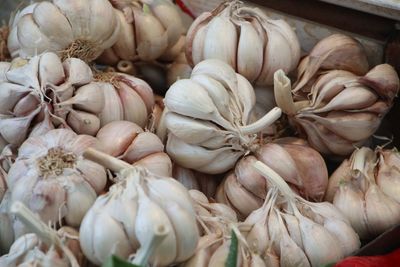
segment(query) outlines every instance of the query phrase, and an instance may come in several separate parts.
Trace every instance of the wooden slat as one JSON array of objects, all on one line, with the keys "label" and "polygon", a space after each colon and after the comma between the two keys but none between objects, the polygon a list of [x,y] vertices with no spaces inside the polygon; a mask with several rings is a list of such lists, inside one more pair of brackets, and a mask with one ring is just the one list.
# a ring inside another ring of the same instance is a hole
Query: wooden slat
[{"label": "wooden slat", "polygon": [[396,21],[394,20],[363,12],[327,3],[314,0],[250,0],[251,2],[294,16],[299,17],[350,32],[361,35],[381,41],[386,41],[388,37],[395,31],[395,27]]}]

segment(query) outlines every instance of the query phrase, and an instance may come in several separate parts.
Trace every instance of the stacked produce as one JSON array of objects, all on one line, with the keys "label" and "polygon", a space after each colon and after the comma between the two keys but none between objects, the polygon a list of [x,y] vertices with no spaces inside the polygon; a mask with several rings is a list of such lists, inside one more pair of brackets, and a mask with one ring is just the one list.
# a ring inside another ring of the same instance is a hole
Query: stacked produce
[{"label": "stacked produce", "polygon": [[[27,5],[15,13],[9,23],[9,32],[0,30],[0,105],[0,266],[101,266],[125,261],[138,267],[153,266],[217,267],[318,266],[337,262],[354,253],[364,243],[400,223],[399,180],[400,160],[396,149],[367,147],[391,107],[399,89],[399,76],[388,63],[370,67],[365,50],[357,40],[344,34],[335,34],[319,41],[309,53],[302,58],[300,44],[294,29],[285,21],[271,19],[261,10],[238,1],[225,2],[214,10],[200,14],[193,22],[170,0],[47,0]],[[339,166],[329,178],[328,167],[333,161]]]}]

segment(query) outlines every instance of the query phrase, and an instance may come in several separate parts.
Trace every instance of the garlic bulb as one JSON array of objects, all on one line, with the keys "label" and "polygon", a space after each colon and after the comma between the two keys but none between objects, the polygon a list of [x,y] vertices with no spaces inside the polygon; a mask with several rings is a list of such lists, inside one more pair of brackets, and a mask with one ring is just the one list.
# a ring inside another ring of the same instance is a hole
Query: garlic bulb
[{"label": "garlic bulb", "polygon": [[367,147],[363,147],[354,151],[350,159],[346,159],[332,175],[329,181],[329,185],[326,196],[327,200],[333,202],[336,207],[346,216],[362,239],[370,239],[384,232],[400,222],[400,202],[398,185],[399,186],[399,175],[400,157],[397,150],[389,150],[378,148],[374,151]]},{"label": "garlic bulb", "polygon": [[10,56],[7,45],[7,40],[9,33],[9,27],[7,26],[4,26],[0,27],[0,62],[7,61],[9,61],[10,57]]},{"label": "garlic bulb", "polygon": [[289,117],[290,121],[302,135],[306,136],[310,145],[323,154],[345,156],[351,153],[355,147],[363,145],[378,128],[384,115],[388,112],[399,89],[399,78],[395,70],[389,64],[383,64],[375,67],[363,76],[357,76],[351,72],[339,70],[326,71],[320,74],[312,85],[311,92],[291,90],[290,81],[281,70],[275,73],[275,98],[278,105]]},{"label": "garlic bulb", "polygon": [[[0,86],[0,131],[2,138],[8,143],[19,146],[28,136],[36,136],[41,135],[61,124],[72,128],[79,133],[95,134],[99,128],[91,120],[103,107],[103,95],[97,93],[98,86],[92,82],[93,78],[90,68],[81,59],[71,58],[62,62],[55,53],[45,53],[29,60],[17,59],[13,60],[10,68],[5,74],[6,79]],[[80,114],[84,119],[79,121]]]},{"label": "garlic bulb", "polygon": [[21,201],[33,211],[38,213],[41,219],[45,222],[56,223],[64,219],[69,226],[79,226],[84,215],[104,188],[106,184],[107,178],[105,169],[96,163],[83,158],[82,154],[86,148],[97,145],[96,138],[86,135],[78,135],[71,130],[63,129],[56,129],[40,136],[28,138],[19,149],[17,158],[8,173],[7,184],[11,193],[12,202]]},{"label": "garlic bulb", "polygon": [[294,86],[293,91],[296,92],[300,90],[307,91],[309,92],[311,85],[315,83],[317,76],[328,70],[343,70],[360,76],[366,74],[369,69],[366,53],[363,46],[355,39],[349,36],[342,34],[333,34],[319,41],[310,52],[308,56],[304,57],[299,64],[297,72],[298,78]]},{"label": "garlic bulb", "polygon": [[119,121],[124,120],[133,122],[143,127],[147,124],[149,115],[151,114],[154,104],[154,96],[151,87],[144,81],[136,77],[121,73],[97,73],[96,78],[100,90],[104,95],[104,106],[99,115],[100,125],[101,127],[113,121]]},{"label": "garlic bulb", "polygon": [[295,69],[300,58],[300,45],[297,36],[290,26],[284,20],[274,20],[266,16],[264,12],[257,8],[252,8],[245,6],[239,1],[231,1],[222,4],[211,12],[206,12],[202,14],[194,21],[187,34],[186,54],[189,64],[193,66],[205,59],[213,58],[222,60],[230,65],[240,74],[246,78],[251,82],[260,85],[268,85],[273,83],[273,75],[275,71],[282,69],[287,73]]},{"label": "garlic bulb", "polygon": [[168,0],[135,0],[131,1],[121,0],[109,0],[117,9],[116,14],[121,27],[116,43],[111,48],[106,50],[100,58],[100,62],[111,65],[115,64],[120,60],[136,60],[149,61],[160,58],[179,42],[181,35],[184,34],[185,29],[178,7]]},{"label": "garlic bulb", "polygon": [[327,202],[315,203],[309,202],[294,193],[279,175],[271,168],[257,160],[253,165],[259,174],[266,178],[270,188],[262,207],[252,212],[246,219],[241,227],[243,233],[252,249],[272,261],[278,260],[278,266],[319,266],[337,261],[355,252],[360,246],[360,241],[358,236],[351,226],[349,221],[331,204]]},{"label": "garlic bulb", "polygon": [[235,212],[226,205],[219,203],[211,203],[204,194],[196,190],[190,190],[189,192],[195,203],[195,207],[200,229],[204,235],[199,240],[195,254],[180,266],[186,267],[209,266],[216,266],[221,267],[225,266],[232,237],[230,232],[234,231],[237,236],[238,242],[238,251],[237,266],[264,267],[271,266],[266,264],[262,258],[262,256],[250,248],[244,237],[240,232],[237,218]]},{"label": "garlic bulb", "polygon": [[76,0],[54,0],[34,3],[19,11],[10,22],[10,34],[8,40],[8,46],[11,56],[14,58],[19,56],[25,58],[36,56],[44,52],[55,52],[64,59],[71,57],[79,58],[87,62],[93,61],[106,49],[112,46],[117,40],[120,30],[120,24],[115,10],[107,0],[88,1]]},{"label": "garlic bulb", "polygon": [[225,172],[233,167],[239,158],[258,147],[257,134],[270,125],[281,116],[280,108],[275,108],[258,121],[248,124],[255,104],[255,98],[253,87],[244,77],[237,73],[227,64],[222,61],[214,59],[208,59],[196,65],[193,70],[190,79],[181,79],[174,83],[167,92],[164,101],[167,110],[164,121],[169,133],[166,149],[171,158],[181,166],[205,173],[214,174]]},{"label": "garlic bulb", "polygon": [[170,86],[176,81],[180,79],[189,79],[192,71],[192,68],[187,62],[185,54],[183,52],[178,55],[178,56],[172,64],[168,66],[167,71],[167,85]]},{"label": "garlic bulb", "polygon": [[154,134],[150,132],[146,132],[136,124],[128,121],[113,121],[100,129],[96,136],[99,142],[98,146],[99,150],[112,156],[117,157],[135,166],[141,166],[158,175],[162,176],[171,177],[172,173],[172,162],[166,153],[164,153],[164,146],[159,138]]},{"label": "garlic bulb", "polygon": [[264,177],[256,172],[251,165],[258,160],[266,164],[281,176],[298,194],[307,199],[320,202],[323,198],[328,184],[328,173],[326,165],[323,158],[317,151],[313,149],[303,140],[295,138],[282,138],[260,146],[253,155],[248,155],[239,160],[233,171],[229,173],[219,187],[216,197],[217,201],[230,206],[240,215],[240,218],[246,218],[252,211],[261,207],[266,197],[268,190],[267,183]]},{"label": "garlic bulb", "polygon": [[[139,166],[132,167],[128,164],[102,153],[88,151],[86,155],[97,159],[113,171],[119,171],[121,178],[119,182],[111,186],[109,192],[99,197],[84,217],[80,230],[80,244],[86,257],[95,264],[100,265],[112,254],[127,259],[130,254],[137,252],[136,257],[144,249],[150,256],[149,263],[158,266],[164,266],[184,261],[193,255],[199,238],[199,233],[197,227],[194,207],[187,191],[182,185],[173,178],[158,176]],[[156,232],[161,229],[167,234],[162,241],[158,243],[151,242]],[[142,262],[141,266],[147,264]]]},{"label": "garlic bulb", "polygon": [[79,246],[78,239],[79,233],[71,227],[63,227],[57,232],[50,228],[42,222],[25,206],[19,202],[15,202],[10,210],[20,218],[32,233],[27,234],[22,236],[15,241],[11,247],[8,253],[0,258],[0,265],[12,267],[25,266],[36,266],[49,267],[53,266],[66,267],[79,267],[83,262],[83,258]]},{"label": "garlic bulb", "polygon": [[172,176],[185,186],[189,190],[198,190],[202,192],[209,198],[214,198],[216,192],[217,184],[216,179],[210,175],[205,174],[188,169],[180,166],[174,163],[172,174]]}]

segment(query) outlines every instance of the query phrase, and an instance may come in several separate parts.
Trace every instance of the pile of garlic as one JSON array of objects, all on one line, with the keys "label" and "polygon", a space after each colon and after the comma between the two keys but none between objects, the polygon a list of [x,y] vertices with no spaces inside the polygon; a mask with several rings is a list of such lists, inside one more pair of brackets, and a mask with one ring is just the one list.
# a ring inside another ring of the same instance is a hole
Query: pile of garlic
[{"label": "pile of garlic", "polygon": [[[199,234],[196,222],[195,211],[187,189],[173,178],[157,175],[139,166],[133,167],[126,163],[110,156],[96,151],[88,151],[86,155],[102,163],[120,175],[119,182],[113,185],[106,194],[99,196],[93,205],[86,214],[80,228],[80,243],[85,256],[92,262],[100,265],[110,256],[114,254],[126,259],[132,254],[136,252],[136,258],[143,253],[150,255],[149,263],[159,266],[167,266],[173,263],[178,263],[186,260],[193,255],[199,238]],[[158,230],[166,233],[162,241],[157,243],[153,241]],[[140,262],[141,266],[147,262]]]},{"label": "pile of garlic", "polygon": [[326,200],[331,201],[347,218],[362,239],[368,240],[380,234],[394,226],[400,223],[400,197],[398,187],[400,176],[400,157],[397,150],[393,150],[378,148],[374,151],[366,147],[362,147],[353,152],[350,159],[345,159],[338,169],[334,172],[330,178],[326,196]]}]

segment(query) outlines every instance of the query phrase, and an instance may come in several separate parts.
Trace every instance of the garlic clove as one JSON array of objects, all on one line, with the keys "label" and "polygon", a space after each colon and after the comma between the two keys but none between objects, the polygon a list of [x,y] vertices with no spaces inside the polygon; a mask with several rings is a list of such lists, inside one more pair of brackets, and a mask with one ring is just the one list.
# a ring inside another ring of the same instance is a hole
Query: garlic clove
[{"label": "garlic clove", "polygon": [[129,163],[133,164],[132,163],[145,157],[151,154],[159,152],[163,152],[164,146],[159,138],[155,134],[148,132],[144,132],[137,135],[137,136],[129,146],[123,155],[123,159]]},{"label": "garlic clove", "polygon": [[258,34],[257,30],[253,27],[251,23],[247,21],[239,21],[238,23],[240,27],[240,35],[237,50],[237,68],[238,72],[245,77],[251,82],[255,81],[258,78],[263,66],[264,46],[263,38]]},{"label": "garlic clove", "polygon": [[344,257],[344,253],[338,240],[336,236],[332,234],[326,229],[322,226],[303,216],[299,218],[299,224],[304,247],[304,251],[306,254],[308,259],[312,266],[320,266],[332,262],[336,262]]},{"label": "garlic clove", "polygon": [[242,113],[242,122],[244,125],[249,124],[250,116],[256,103],[256,98],[253,87],[252,86],[249,81],[239,74],[237,74],[237,78],[239,91],[239,101],[241,105]]},{"label": "garlic clove", "polygon": [[[208,265],[208,267],[222,267],[226,266],[226,260],[228,256],[229,252],[230,242],[225,242],[220,246],[219,246],[217,250],[214,252],[210,258]],[[238,257],[240,257],[240,253],[238,253]]]},{"label": "garlic clove", "polygon": [[397,224],[400,220],[400,204],[395,201],[387,196],[381,191],[377,185],[370,185],[365,195],[365,205],[366,215],[368,222],[368,228],[372,237],[380,234]]},{"label": "garlic clove", "polygon": [[29,94],[29,89],[23,86],[12,83],[7,83],[3,82],[5,83],[0,83],[0,110],[1,114],[6,114],[12,111],[13,111],[14,107],[18,104],[18,102]]},{"label": "garlic clove", "polygon": [[65,218],[68,225],[77,227],[79,226],[84,216],[89,209],[92,205],[97,197],[96,193],[93,189],[87,182],[83,180],[78,176],[72,175],[65,177],[64,187],[66,191],[67,196],[66,201],[67,212]]},{"label": "garlic clove", "polygon": [[163,152],[158,152],[153,154],[152,154],[138,161],[133,164],[135,166],[141,166],[147,169],[154,174],[166,177],[171,177],[172,173],[172,164],[171,160],[167,154]]},{"label": "garlic clove", "polygon": [[143,132],[143,129],[134,123],[127,121],[114,121],[107,124],[100,129],[95,137],[99,140],[99,147],[100,151],[104,152],[112,156],[119,156],[123,154],[134,140],[138,134]]},{"label": "garlic clove", "polygon": [[39,62],[40,56],[36,56],[32,58],[27,62],[24,59],[19,66],[21,59],[14,59],[10,68],[5,74],[6,77],[9,82],[18,84],[23,85],[27,87],[34,88],[41,88],[39,82],[37,74],[39,67]]},{"label": "garlic clove", "polygon": [[[120,58],[127,60],[133,60],[136,55],[136,50],[135,33],[134,26],[130,23],[128,23],[124,16],[123,12],[115,8],[115,12],[121,26],[120,34],[119,34],[117,42],[113,46],[112,48],[108,49],[104,52],[100,58],[100,62],[102,60],[109,64],[115,65],[112,62],[118,62]],[[107,58],[109,59],[103,60],[112,54],[113,59]]]},{"label": "garlic clove", "polygon": [[351,168],[349,159],[345,159],[340,165],[332,174],[329,179],[327,189],[324,200],[333,203],[333,199],[340,186],[341,183],[345,183],[351,181],[352,177],[350,169]]},{"label": "garlic clove", "polygon": [[34,8],[33,13],[33,17],[35,22],[42,33],[53,42],[57,42],[61,48],[65,48],[71,43],[73,42],[73,34],[72,30],[71,25],[67,19],[55,5],[49,2],[41,2]]},{"label": "garlic clove", "polygon": [[[53,51],[59,51],[63,49],[63,47],[53,42],[46,36],[41,32],[39,27],[35,22],[32,14],[25,14],[19,21],[17,27],[17,37],[20,45],[21,45],[21,49],[19,53],[21,57],[26,58],[32,55],[37,55],[41,54],[47,50],[47,49],[51,49]],[[23,46],[21,44],[29,45],[29,47]]]},{"label": "garlic clove", "polygon": [[82,60],[77,58],[67,58],[63,63],[64,70],[67,75],[67,82],[72,85],[77,86],[81,86],[89,83],[93,81],[93,75],[92,71],[88,65]]},{"label": "garlic clove", "polygon": [[243,152],[241,151],[236,151],[227,150],[223,151],[214,158],[212,162],[203,166],[198,167],[197,169],[198,171],[210,174],[216,174],[223,173],[231,169],[235,164],[242,155],[243,157]]},{"label": "garlic clove", "polygon": [[355,113],[343,111],[332,111],[325,117],[307,113],[298,115],[299,118],[309,118],[314,120],[336,134],[345,138],[350,141],[355,141],[366,139],[370,137],[378,128],[380,124],[381,118],[374,114],[370,113]]},{"label": "garlic clove", "polygon": [[259,222],[254,224],[253,225],[249,233],[247,234],[246,239],[249,245],[251,250],[256,252],[257,253],[263,254],[267,249],[267,248],[270,244],[268,229],[265,224]]},{"label": "garlic clove", "polygon": [[361,239],[365,239],[369,237],[369,222],[366,215],[366,211],[363,193],[359,190],[357,190],[350,184],[340,186],[338,190],[333,199],[333,203],[346,217],[350,221],[351,225],[360,237]]},{"label": "garlic clove", "polygon": [[174,113],[168,112],[165,116],[165,123],[170,132],[175,136],[184,141],[188,143],[193,144],[201,143],[210,139],[214,137],[220,136],[225,137],[225,135],[216,125],[212,123],[207,121],[197,120],[184,116]]},{"label": "garlic clove", "polygon": [[367,88],[363,87],[353,86],[355,87],[348,87],[342,91],[337,95],[328,103],[323,107],[314,110],[313,113],[321,113],[330,111],[334,110],[359,109],[365,108],[375,103],[378,99],[377,95],[371,90]]},{"label": "garlic clove", "polygon": [[211,12],[204,12],[197,17],[188,29],[186,37],[186,43],[185,52],[188,63],[192,66],[196,65],[203,60],[203,49],[206,31],[207,27],[206,22],[208,22],[213,16]]},{"label": "garlic clove", "polygon": [[96,134],[100,128],[100,120],[97,116],[87,112],[71,110],[68,115],[67,120],[68,125],[77,133],[80,134],[96,135]]},{"label": "garlic clove", "polygon": [[73,97],[63,102],[59,103],[59,105],[68,105],[73,104],[74,108],[96,114],[100,113],[103,109],[105,100],[104,101],[104,96],[98,84],[94,83],[89,84],[85,85],[76,90]]},{"label": "garlic clove", "polygon": [[379,169],[377,174],[376,179],[377,184],[384,194],[399,203],[400,203],[400,193],[399,189],[400,183],[399,176],[400,178],[399,168],[396,166],[399,166],[399,157],[397,152],[393,151],[386,151],[382,150],[384,151],[380,151],[379,165]]},{"label": "garlic clove", "polygon": [[97,195],[101,194],[105,187],[107,182],[107,174],[105,168],[98,164],[94,162],[89,160],[84,159],[79,161],[78,160],[76,167],[82,175],[85,181],[90,184],[90,185],[95,191]]},{"label": "garlic clove", "polygon": [[265,199],[267,191],[266,179],[252,168],[252,164],[258,159],[253,156],[246,156],[237,163],[235,167],[235,174],[239,183],[250,192],[251,192],[258,197],[262,199]]},{"label": "garlic clove", "polygon": [[288,233],[289,234],[291,239],[295,242],[297,246],[303,250],[304,250],[303,242],[302,240],[300,228],[298,219],[293,215],[286,213],[282,213],[282,216],[286,224],[287,229]]},{"label": "garlic clove", "polygon": [[118,93],[121,100],[122,105],[124,114],[124,120],[130,121],[135,123],[142,127],[146,126],[148,115],[146,106],[139,94],[134,90],[124,83],[120,83],[118,87]]},{"label": "garlic clove", "polygon": [[165,52],[168,47],[168,35],[160,21],[150,13],[146,13],[138,9],[134,9],[135,27],[137,50],[138,56],[144,61],[149,61],[155,59],[159,57]]},{"label": "garlic clove", "polygon": [[177,255],[177,238],[172,224],[168,216],[162,208],[154,202],[144,193],[143,189],[139,187],[138,190],[139,195],[138,200],[138,210],[136,220],[136,227],[135,231],[137,238],[142,246],[150,241],[154,234],[156,228],[157,230],[166,229],[162,232],[167,232],[167,236],[159,243],[153,251],[150,261],[160,265],[167,265],[173,263]]},{"label": "garlic clove", "polygon": [[[184,51],[185,44],[186,40],[186,36],[185,35],[181,35],[177,41],[171,46],[170,44],[170,46],[167,50],[160,58],[161,61],[172,62],[173,60],[176,64],[179,60],[178,57],[182,56],[181,55],[185,56],[183,51]],[[186,58],[185,60],[185,64],[189,67],[190,67],[187,63]],[[188,77],[183,77],[186,78]]]},{"label": "garlic clove", "polygon": [[360,248],[361,244],[359,237],[356,233],[351,226],[340,220],[332,218],[327,218],[324,223],[324,227],[330,232],[336,236],[340,243],[345,257],[351,255]]},{"label": "garlic clove", "polygon": [[105,103],[104,104],[104,108],[100,114],[99,115],[102,127],[107,124],[114,121],[122,121],[124,118],[124,112],[122,103],[120,98],[118,94],[112,84],[106,83],[100,83],[98,84],[103,92],[104,96]]},{"label": "garlic clove", "polygon": [[13,111],[14,115],[18,117],[22,117],[27,115],[35,110],[39,105],[39,100],[38,100],[36,95],[32,93],[30,93],[19,100],[17,104],[14,106],[14,110]]},{"label": "garlic clove", "polygon": [[262,206],[262,199],[255,196],[242,187],[243,186],[237,182],[237,178],[233,173],[227,176],[225,182],[220,186],[223,186],[227,197],[232,204],[239,210],[243,217],[245,217],[251,213],[252,211],[257,209]]},{"label": "garlic clove", "polygon": [[219,59],[227,63],[231,66],[236,69],[236,52],[238,40],[237,32],[235,27],[229,18],[217,16],[210,20],[207,26],[207,29],[205,35],[205,42],[203,50],[204,58],[210,59],[211,58],[215,59]]},{"label": "garlic clove", "polygon": [[[40,56],[39,67],[39,73],[40,83],[43,85],[47,84],[51,84],[56,85],[62,83],[65,79],[65,75],[62,63],[60,58],[54,53],[46,53]],[[53,25],[53,23],[49,23],[46,25]],[[48,2],[44,2],[40,4],[44,4]],[[38,21],[38,18],[35,18],[36,21]],[[46,18],[48,17],[46,16],[42,16]]]}]

